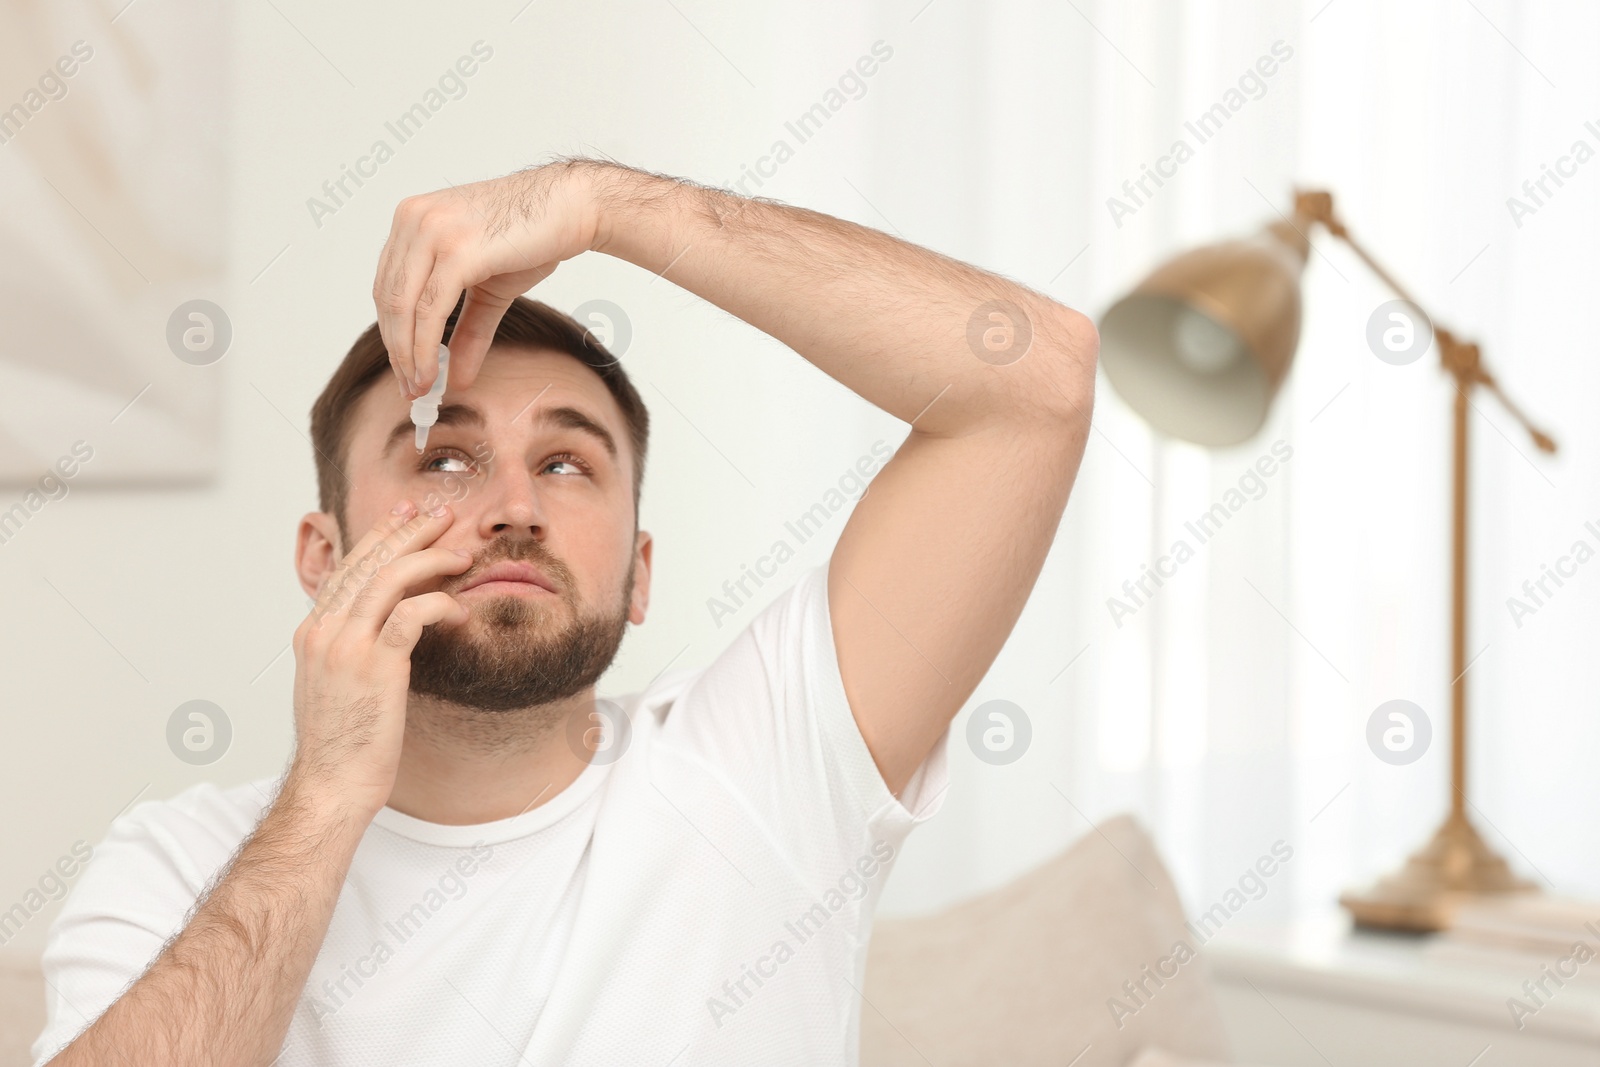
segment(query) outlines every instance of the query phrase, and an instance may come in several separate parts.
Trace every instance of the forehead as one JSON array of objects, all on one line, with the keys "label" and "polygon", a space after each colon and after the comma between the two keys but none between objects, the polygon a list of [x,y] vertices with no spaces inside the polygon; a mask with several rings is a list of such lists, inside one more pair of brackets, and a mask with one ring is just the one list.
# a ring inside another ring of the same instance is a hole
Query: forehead
[{"label": "forehead", "polygon": [[[450,388],[444,398],[444,405],[468,404],[483,413],[487,425],[464,428],[466,433],[489,440],[500,439],[543,425],[555,427],[563,423],[543,420],[543,415],[556,409],[575,409],[608,431],[616,444],[618,464],[627,464],[629,434],[623,414],[599,374],[576,358],[558,351],[518,346],[492,346],[473,385],[466,389]],[[352,460],[380,458],[394,428],[402,423],[409,429],[410,402],[401,398],[390,373],[385,373],[369,387],[356,407],[350,433],[348,454]],[[443,420],[432,432],[442,434]]]}]

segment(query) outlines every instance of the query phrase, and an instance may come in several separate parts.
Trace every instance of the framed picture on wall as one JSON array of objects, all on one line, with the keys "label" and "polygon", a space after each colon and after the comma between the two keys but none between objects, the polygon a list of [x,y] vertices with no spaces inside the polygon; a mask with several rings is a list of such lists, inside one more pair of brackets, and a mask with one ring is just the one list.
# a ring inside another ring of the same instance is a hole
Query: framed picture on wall
[{"label": "framed picture on wall", "polygon": [[71,467],[73,484],[166,485],[206,481],[217,471],[221,378],[233,331],[225,310],[228,65],[226,5],[62,2],[55,0],[8,0],[0,6],[0,68],[7,72],[0,105],[0,484],[23,485]]}]

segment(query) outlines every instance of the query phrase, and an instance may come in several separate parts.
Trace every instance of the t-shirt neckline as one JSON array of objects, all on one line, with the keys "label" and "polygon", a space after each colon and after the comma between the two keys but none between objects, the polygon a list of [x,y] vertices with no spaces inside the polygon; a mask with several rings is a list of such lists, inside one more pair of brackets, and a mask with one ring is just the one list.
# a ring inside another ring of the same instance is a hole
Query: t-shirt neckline
[{"label": "t-shirt neckline", "polygon": [[609,773],[610,763],[591,762],[566,788],[540,805],[520,814],[483,823],[454,825],[435,823],[408,815],[387,806],[379,810],[373,818],[373,824],[399,836],[425,844],[448,847],[467,847],[475,843],[496,844],[530,835],[556,823],[574,811],[593,795]]}]

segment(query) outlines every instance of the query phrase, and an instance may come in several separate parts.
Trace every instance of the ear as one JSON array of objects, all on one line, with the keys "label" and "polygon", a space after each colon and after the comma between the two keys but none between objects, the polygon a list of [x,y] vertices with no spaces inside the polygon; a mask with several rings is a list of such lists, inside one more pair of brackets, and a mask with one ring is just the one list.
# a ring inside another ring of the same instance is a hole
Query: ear
[{"label": "ear", "polygon": [[328,577],[337,566],[344,554],[337,522],[332,515],[324,512],[315,512],[304,515],[298,527],[295,560],[296,571],[303,589],[311,598],[316,599]]},{"label": "ear", "polygon": [[647,531],[639,531],[636,536],[634,575],[634,583],[630,598],[629,621],[636,625],[641,624],[645,621],[649,598],[653,539]]}]

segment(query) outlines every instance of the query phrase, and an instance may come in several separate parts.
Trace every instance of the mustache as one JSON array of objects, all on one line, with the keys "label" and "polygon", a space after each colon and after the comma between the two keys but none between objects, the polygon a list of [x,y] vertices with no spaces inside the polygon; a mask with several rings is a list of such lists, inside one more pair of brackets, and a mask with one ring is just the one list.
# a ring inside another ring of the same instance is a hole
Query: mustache
[{"label": "mustache", "polygon": [[490,567],[502,561],[526,562],[536,566],[554,581],[564,595],[571,590],[573,583],[571,570],[540,542],[527,539],[503,539],[492,542],[474,557],[473,563],[464,573],[451,577],[444,587],[447,592],[457,591]]}]

